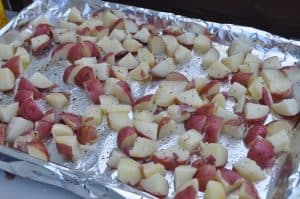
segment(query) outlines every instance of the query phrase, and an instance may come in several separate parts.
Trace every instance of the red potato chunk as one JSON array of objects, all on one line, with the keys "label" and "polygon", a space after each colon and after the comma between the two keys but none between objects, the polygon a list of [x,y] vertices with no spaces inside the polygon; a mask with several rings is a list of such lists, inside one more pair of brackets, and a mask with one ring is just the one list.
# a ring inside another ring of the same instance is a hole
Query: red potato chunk
[{"label": "red potato chunk", "polygon": [[19,82],[18,89],[19,90],[24,90],[31,91],[33,94],[33,98],[35,99],[39,99],[43,97],[42,93],[36,88],[33,85],[30,81],[23,77],[21,77]]},{"label": "red potato chunk", "polygon": [[99,96],[104,95],[104,90],[102,85],[100,81],[96,79],[90,79],[83,82],[83,86],[87,92],[89,96],[95,104],[100,104],[99,97]]},{"label": "red potato chunk", "polygon": [[214,104],[208,103],[210,104],[205,104],[200,107],[196,110],[196,115],[199,115],[210,116],[214,115],[214,111],[215,107]]},{"label": "red potato chunk", "polygon": [[86,81],[95,79],[95,74],[94,76],[93,69],[90,67],[86,66],[86,67],[81,68],[78,72],[75,77],[75,81],[76,85],[81,86],[83,86],[83,83]]},{"label": "red potato chunk", "polygon": [[63,122],[74,130],[76,130],[82,127],[83,125],[83,120],[82,116],[70,113],[64,112],[63,111],[60,115],[61,118]]},{"label": "red potato chunk", "polygon": [[52,34],[51,26],[48,24],[38,24],[35,29],[35,31],[33,35],[36,36],[42,35],[45,34],[49,36],[53,35]]},{"label": "red potato chunk", "polygon": [[17,91],[17,92],[14,99],[15,101],[19,102],[19,104],[25,103],[24,102],[28,99],[33,99],[33,93],[32,91],[24,90],[21,90]]},{"label": "red potato chunk", "polygon": [[204,136],[204,141],[206,142],[213,143],[217,143],[219,139],[220,135],[220,132],[222,128],[223,123],[223,119],[217,116],[209,116],[208,118],[207,116],[206,125],[204,127],[204,132],[203,130]]},{"label": "red potato chunk", "polygon": [[33,99],[27,99],[26,101],[21,104],[18,113],[19,115],[28,120],[30,120],[34,122],[39,120],[43,118],[44,114],[43,113],[40,109],[39,107]]},{"label": "red potato chunk", "polygon": [[265,138],[267,134],[267,130],[265,126],[263,125],[256,125],[252,127],[248,130],[248,131],[245,138],[244,137],[244,141],[247,146],[251,146],[251,144],[255,141],[258,136],[263,137],[261,138]]},{"label": "red potato chunk", "polygon": [[11,58],[1,67],[5,68],[9,68],[13,73],[15,77],[15,78],[19,77],[19,76],[23,71],[23,67],[20,56],[15,56]]},{"label": "red potato chunk", "polygon": [[238,72],[236,73],[232,76],[231,82],[233,82],[231,83],[237,82],[247,87],[249,84],[251,80],[253,74],[251,73]]},{"label": "red potato chunk", "polygon": [[50,138],[51,136],[51,131],[53,124],[52,122],[41,120],[35,122],[35,132],[37,133],[37,137],[42,140],[46,140]]},{"label": "red potato chunk", "polygon": [[187,130],[194,129],[201,133],[202,133],[204,127],[206,122],[206,116],[202,115],[194,115],[190,117],[186,122],[186,128]]},{"label": "red potato chunk", "polygon": [[90,144],[95,142],[97,138],[97,131],[95,127],[91,126],[83,126],[85,127],[80,127],[82,128],[76,130],[75,133],[77,136],[78,142],[81,144]]},{"label": "red potato chunk", "polygon": [[247,157],[253,160],[262,168],[266,168],[271,167],[274,165],[275,159],[275,153],[273,147],[273,146],[271,143],[264,139],[256,139],[252,144],[248,152],[248,153]]},{"label": "red potato chunk", "polygon": [[196,199],[197,197],[197,190],[195,190],[195,189],[192,185],[190,186],[189,186],[182,191],[176,194],[175,199]]},{"label": "red potato chunk", "polygon": [[68,60],[72,63],[79,59],[83,57],[83,51],[84,49],[82,44],[81,43],[77,43],[73,45],[69,50],[67,57]]},{"label": "red potato chunk", "polygon": [[205,164],[201,166],[200,166],[197,171],[194,177],[198,179],[199,189],[201,192],[205,191],[207,185],[210,180],[215,180],[216,178],[216,171],[217,171],[215,166],[209,164]]}]

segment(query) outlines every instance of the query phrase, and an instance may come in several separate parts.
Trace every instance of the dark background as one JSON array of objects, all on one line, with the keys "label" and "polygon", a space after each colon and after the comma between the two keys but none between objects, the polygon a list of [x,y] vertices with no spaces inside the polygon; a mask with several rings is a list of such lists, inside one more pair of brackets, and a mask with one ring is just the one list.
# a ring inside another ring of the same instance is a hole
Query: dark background
[{"label": "dark background", "polygon": [[[283,36],[290,38],[296,38],[300,39],[300,0],[224,0],[205,0],[207,1],[199,0],[110,0],[108,1],[121,3],[163,11],[172,12],[178,14],[217,22],[237,24],[255,27]],[[14,10],[19,10],[27,4],[30,3],[30,0],[3,0],[7,7],[10,7]]]}]

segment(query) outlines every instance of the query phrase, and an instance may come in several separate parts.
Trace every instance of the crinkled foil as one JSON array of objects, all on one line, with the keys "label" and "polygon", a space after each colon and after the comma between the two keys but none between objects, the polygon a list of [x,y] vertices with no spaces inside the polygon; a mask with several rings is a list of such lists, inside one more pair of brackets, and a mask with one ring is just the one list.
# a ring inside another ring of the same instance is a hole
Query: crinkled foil
[{"label": "crinkled foil", "polygon": [[[42,15],[48,17],[52,23],[65,19],[71,6],[76,6],[82,10],[84,17],[88,17],[93,11],[103,8],[121,9],[132,17],[138,17],[140,23],[154,22],[157,26],[175,23],[185,28],[194,23],[200,24],[208,28],[210,32],[215,34],[217,41],[213,44],[220,52],[221,58],[226,56],[226,51],[230,42],[241,35],[248,37],[254,42],[255,46],[253,52],[261,58],[266,58],[274,55],[278,56],[283,66],[300,63],[300,42],[280,37],[257,29],[229,24],[222,24],[184,17],[173,14],[95,0],[86,1],[76,0],[36,0],[22,12],[0,31],[1,42],[22,42],[22,38],[18,37],[18,30]],[[57,154],[54,143],[49,141],[48,145],[51,156],[51,162],[45,162],[8,148],[0,146],[0,168],[18,175],[35,180],[62,187],[85,198],[154,198],[148,194],[118,182],[116,178],[116,172],[109,169],[106,164],[109,155],[113,148],[116,148],[116,133],[110,131],[105,120],[98,129],[101,135],[98,142],[87,151],[82,153],[80,159],[73,163],[67,163]],[[267,171],[268,177],[263,181],[256,183],[260,198],[300,198],[300,169],[299,164],[300,144],[300,129],[296,122],[292,142],[292,151],[290,155],[284,154],[280,155],[275,166]],[[30,67],[26,72],[25,76],[29,76],[38,70],[45,74],[60,86],[55,91],[66,91],[71,93],[72,103],[64,110],[80,114],[90,102],[86,94],[80,89],[62,84],[62,73],[68,65],[66,61],[52,62],[49,57],[51,52],[33,60]],[[241,140],[222,136],[220,142],[228,148],[229,156],[229,166],[246,155],[247,151]],[[179,66],[177,70],[185,74],[190,78],[197,76],[204,76],[205,72],[201,68],[201,58],[194,55],[191,61],[183,66]],[[157,85],[153,83],[142,85],[135,83],[130,83],[135,98],[144,94],[153,93]],[[176,135],[160,141],[162,148],[174,143],[180,131],[180,127]],[[170,187],[169,199],[174,197],[173,176],[168,172],[167,177]],[[294,95],[300,103],[300,80],[295,82]],[[1,103],[8,103],[12,99],[0,94]],[[41,107],[47,108],[46,104],[40,103]],[[274,116],[270,115],[267,120],[272,120]],[[203,198],[203,194],[199,193],[199,198]],[[233,104],[227,103],[228,108]],[[227,89],[225,84],[223,90]]]}]

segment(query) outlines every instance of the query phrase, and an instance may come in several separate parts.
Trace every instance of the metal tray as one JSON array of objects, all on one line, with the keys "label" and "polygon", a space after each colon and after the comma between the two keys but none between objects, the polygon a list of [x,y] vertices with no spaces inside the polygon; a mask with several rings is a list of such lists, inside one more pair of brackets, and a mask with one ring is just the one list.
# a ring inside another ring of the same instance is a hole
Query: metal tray
[{"label": "metal tray", "polygon": [[[119,9],[131,16],[138,18],[139,22],[161,24],[176,24],[186,29],[193,23],[207,27],[210,32],[216,35],[216,40],[213,44],[219,51],[222,57],[226,56],[226,51],[231,41],[242,35],[252,40],[254,47],[253,52],[261,58],[266,58],[274,55],[278,56],[282,66],[298,64],[300,59],[300,42],[280,37],[257,29],[229,24],[222,24],[184,17],[177,15],[124,5],[94,0],[83,1],[77,0],[36,0],[21,12],[4,27],[0,31],[0,42],[19,42],[18,31],[40,16],[45,15],[53,23],[66,18],[69,9],[73,6],[80,8],[85,18],[95,11],[101,8]],[[153,198],[153,196],[123,184],[116,180],[116,173],[105,166],[110,152],[115,147],[116,134],[111,133],[105,122],[98,128],[101,132],[101,140],[95,144],[89,152],[82,155],[80,159],[73,163],[65,163],[55,151],[54,143],[48,143],[51,155],[51,162],[44,162],[12,149],[0,146],[0,168],[7,171],[23,177],[62,187],[83,197],[88,198]],[[261,198],[295,198],[299,189],[299,161],[300,148],[297,143],[300,138],[299,126],[296,121],[292,146],[292,153],[282,155],[278,158],[274,167],[268,171],[268,178],[256,184]],[[55,70],[58,74],[66,68],[68,62],[49,62],[50,52],[38,58],[34,58],[25,75],[29,75],[39,69],[57,83],[62,82],[61,77],[52,75]],[[85,93],[79,89],[68,86],[61,86],[57,89],[61,91],[67,90],[78,99],[65,110],[77,113],[82,113],[85,106],[89,104]],[[245,149],[241,141],[226,137],[221,137],[221,143],[226,144],[230,143],[229,150],[229,165],[245,155]],[[205,71],[194,68],[201,64],[201,57],[193,56],[191,62],[178,68],[178,71],[185,73],[188,77],[203,76]],[[130,84],[137,98],[140,94],[153,93],[155,85],[142,86],[132,83]],[[300,80],[294,83],[294,95],[300,104]],[[174,178],[168,172],[167,176],[170,186],[170,199],[174,195],[172,183]],[[3,103],[10,102],[10,98],[4,95],[0,94]],[[172,143],[176,138],[164,141],[164,143]],[[287,167],[292,165],[293,170],[287,173]],[[269,121],[275,118],[271,114],[268,118]],[[199,192],[199,197],[204,196]],[[39,104],[45,108],[44,104]]]}]

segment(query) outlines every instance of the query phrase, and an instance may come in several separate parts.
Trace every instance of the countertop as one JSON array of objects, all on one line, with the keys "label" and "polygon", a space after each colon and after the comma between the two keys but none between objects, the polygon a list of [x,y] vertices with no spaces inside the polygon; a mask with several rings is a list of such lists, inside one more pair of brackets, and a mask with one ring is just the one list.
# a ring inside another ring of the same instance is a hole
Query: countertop
[{"label": "countertop", "polygon": [[26,199],[40,199],[42,195],[42,199],[79,199],[81,198],[61,188],[46,184],[22,178],[17,176],[12,178],[13,179],[8,179],[3,171],[0,170],[0,191],[1,195],[0,198],[3,199],[15,199],[19,198]]}]

